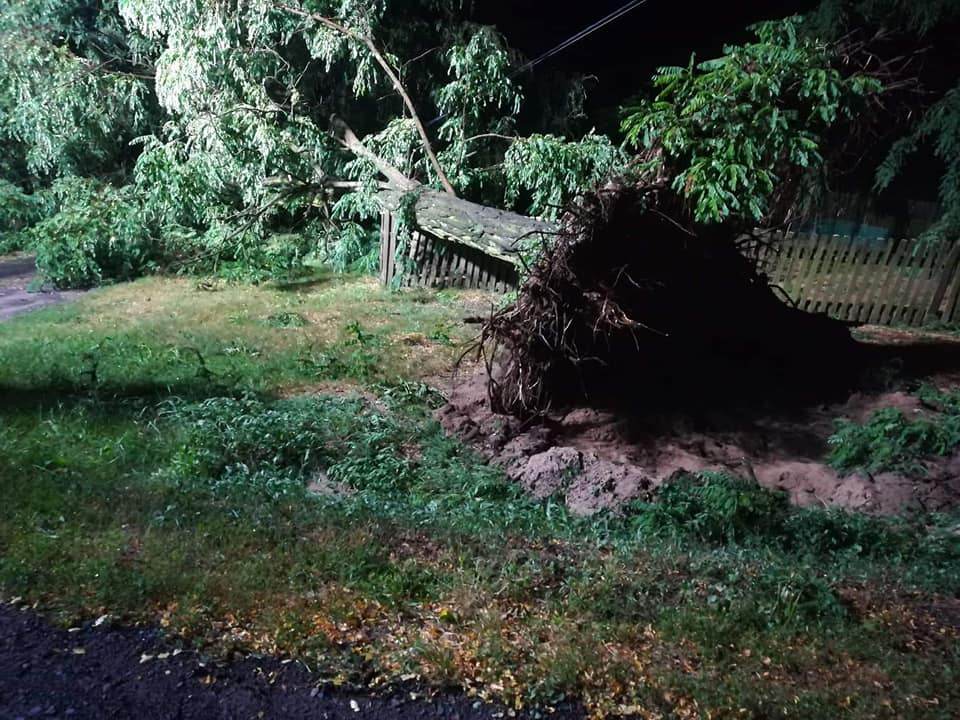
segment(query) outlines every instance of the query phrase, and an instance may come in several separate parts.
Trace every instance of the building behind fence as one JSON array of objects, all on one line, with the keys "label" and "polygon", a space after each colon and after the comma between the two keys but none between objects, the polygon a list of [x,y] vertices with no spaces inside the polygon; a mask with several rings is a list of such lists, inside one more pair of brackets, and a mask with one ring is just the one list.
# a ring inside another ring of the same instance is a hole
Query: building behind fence
[{"label": "building behind fence", "polygon": [[[960,244],[933,243],[915,239],[868,239],[839,235],[817,235],[774,233],[744,245],[744,253],[759,262],[759,266],[787,301],[808,312],[824,313],[853,323],[914,326],[960,322]],[[381,231],[381,279],[382,283],[436,288],[455,287],[505,292],[516,288],[517,272],[514,264],[489,256],[475,249],[415,232],[405,246],[399,242],[397,225],[391,214],[384,213]]]}]

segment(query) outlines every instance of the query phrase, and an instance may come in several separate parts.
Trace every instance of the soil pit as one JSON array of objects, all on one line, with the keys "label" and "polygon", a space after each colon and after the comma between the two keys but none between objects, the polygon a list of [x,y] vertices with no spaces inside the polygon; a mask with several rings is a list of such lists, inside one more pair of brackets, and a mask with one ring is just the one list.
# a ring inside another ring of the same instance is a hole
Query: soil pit
[{"label": "soil pit", "polygon": [[[913,478],[895,473],[843,475],[826,464],[829,436],[835,431],[834,420],[841,418],[863,422],[878,408],[897,407],[909,417],[926,412],[916,397],[902,390],[873,393],[856,392],[843,403],[805,408],[783,414],[755,411],[706,411],[695,416],[645,413],[639,416],[588,407],[573,407],[530,422],[490,412],[485,373],[461,374],[448,394],[449,403],[436,414],[446,431],[467,441],[536,497],[562,496],[572,512],[585,515],[616,508],[634,499],[651,499],[656,488],[681,471],[722,470],[753,479],[765,487],[786,491],[792,502],[800,506],[836,507],[873,514],[886,515],[944,511],[960,505],[960,454],[927,462],[927,474]],[[956,376],[941,375],[930,379],[942,387],[956,386]]]}]

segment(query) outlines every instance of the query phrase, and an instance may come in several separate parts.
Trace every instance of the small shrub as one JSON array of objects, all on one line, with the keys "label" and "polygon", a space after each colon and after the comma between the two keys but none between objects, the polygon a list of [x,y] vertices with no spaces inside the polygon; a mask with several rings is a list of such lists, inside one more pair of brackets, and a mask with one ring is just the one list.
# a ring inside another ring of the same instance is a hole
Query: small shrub
[{"label": "small shrub", "polygon": [[281,312],[270,315],[266,319],[266,324],[271,327],[281,329],[289,329],[302,328],[309,324],[308,320],[301,314],[292,312]]},{"label": "small shrub", "polygon": [[923,418],[909,419],[897,408],[884,408],[873,413],[869,420],[863,424],[842,420],[836,422],[836,432],[828,439],[831,446],[829,463],[845,474],[861,469],[871,473],[893,471],[920,475],[926,471],[922,461],[927,457],[948,455],[960,444],[960,413],[943,415],[934,419]]},{"label": "small shrub", "polygon": [[423,408],[433,410],[437,409],[445,403],[445,398],[440,392],[425,383],[405,380],[398,380],[393,382],[377,384],[373,389],[388,406],[408,409]]},{"label": "small shrub", "polygon": [[895,525],[893,521],[842,510],[798,510],[790,513],[782,529],[783,538],[796,550],[814,555],[828,555],[847,553],[857,556],[882,557],[893,558],[910,549],[916,539],[915,534]]},{"label": "small shrub", "polygon": [[646,507],[636,520],[638,531],[654,534],[692,535],[702,540],[721,543],[741,541],[751,536],[776,534],[783,524],[789,509],[788,501],[785,494],[768,490],[752,482],[720,473],[705,473],[698,475],[684,475],[667,483],[659,490],[656,503]]},{"label": "small shrub", "polygon": [[58,182],[51,191],[56,201],[57,212],[33,226],[30,232],[31,242],[36,252],[38,270],[46,280],[61,288],[83,288],[97,285],[106,280],[124,280],[139,276],[151,269],[160,255],[160,246],[151,235],[139,204],[128,189],[118,189],[91,180],[71,178]]},{"label": "small shrub", "polygon": [[960,391],[954,390],[955,391],[945,392],[940,390],[934,386],[927,384],[923,384],[917,392],[917,396],[924,405],[942,413],[955,415],[960,413]]},{"label": "small shrub", "polygon": [[759,616],[765,618],[767,627],[804,627],[814,623],[842,620],[847,614],[846,608],[827,581],[808,570],[800,568],[787,570],[776,568],[763,573],[758,577],[754,594],[755,607]]}]

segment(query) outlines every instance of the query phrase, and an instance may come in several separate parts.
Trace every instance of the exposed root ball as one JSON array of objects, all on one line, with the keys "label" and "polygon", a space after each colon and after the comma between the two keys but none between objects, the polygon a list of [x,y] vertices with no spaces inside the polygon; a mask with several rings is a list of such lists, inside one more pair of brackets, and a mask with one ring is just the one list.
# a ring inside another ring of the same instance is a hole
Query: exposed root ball
[{"label": "exposed root ball", "polygon": [[523,417],[538,415],[553,407],[585,402],[595,405],[621,405],[637,411],[645,407],[753,403],[770,399],[779,402],[827,399],[851,386],[857,366],[857,347],[844,324],[793,309],[776,296],[768,281],[736,247],[737,229],[723,226],[700,228],[676,219],[683,217],[662,193],[634,188],[608,188],[582,198],[564,215],[561,235],[552,239],[536,261],[514,304],[493,315],[485,325],[480,343],[490,374],[489,394],[493,410]]}]

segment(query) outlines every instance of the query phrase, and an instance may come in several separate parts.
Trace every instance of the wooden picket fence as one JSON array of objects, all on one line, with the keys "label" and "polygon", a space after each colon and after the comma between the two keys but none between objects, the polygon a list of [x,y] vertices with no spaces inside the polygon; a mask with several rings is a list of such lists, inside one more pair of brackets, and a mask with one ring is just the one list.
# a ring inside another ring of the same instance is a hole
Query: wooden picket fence
[{"label": "wooden picket fence", "polygon": [[[960,243],[936,244],[915,239],[869,240],[840,236],[777,233],[761,235],[759,241],[745,240],[742,247],[744,254],[758,261],[759,266],[788,302],[806,311],[826,314],[852,323],[919,326],[927,324],[960,322]],[[502,293],[516,288],[517,274],[515,266],[474,249],[415,232],[406,247],[398,254],[398,228],[391,214],[384,213],[381,228],[381,282],[389,285],[399,280],[403,286],[478,288]]]},{"label": "wooden picket fence", "polygon": [[381,223],[380,277],[382,284],[391,285],[398,279],[403,286],[439,288],[451,287],[480,289],[504,293],[516,287],[518,277],[516,267],[511,263],[490,256],[478,250],[414,231],[403,249],[398,236],[398,226],[392,214],[384,212]]},{"label": "wooden picket fence", "polygon": [[806,311],[826,314],[839,319],[861,324],[901,325],[918,326],[938,322],[954,322],[960,319],[960,275],[958,271],[960,244],[933,243],[916,239],[865,240],[845,236],[805,235],[780,233],[767,236],[762,242],[748,245],[744,252],[759,260],[760,268],[794,305]]}]

